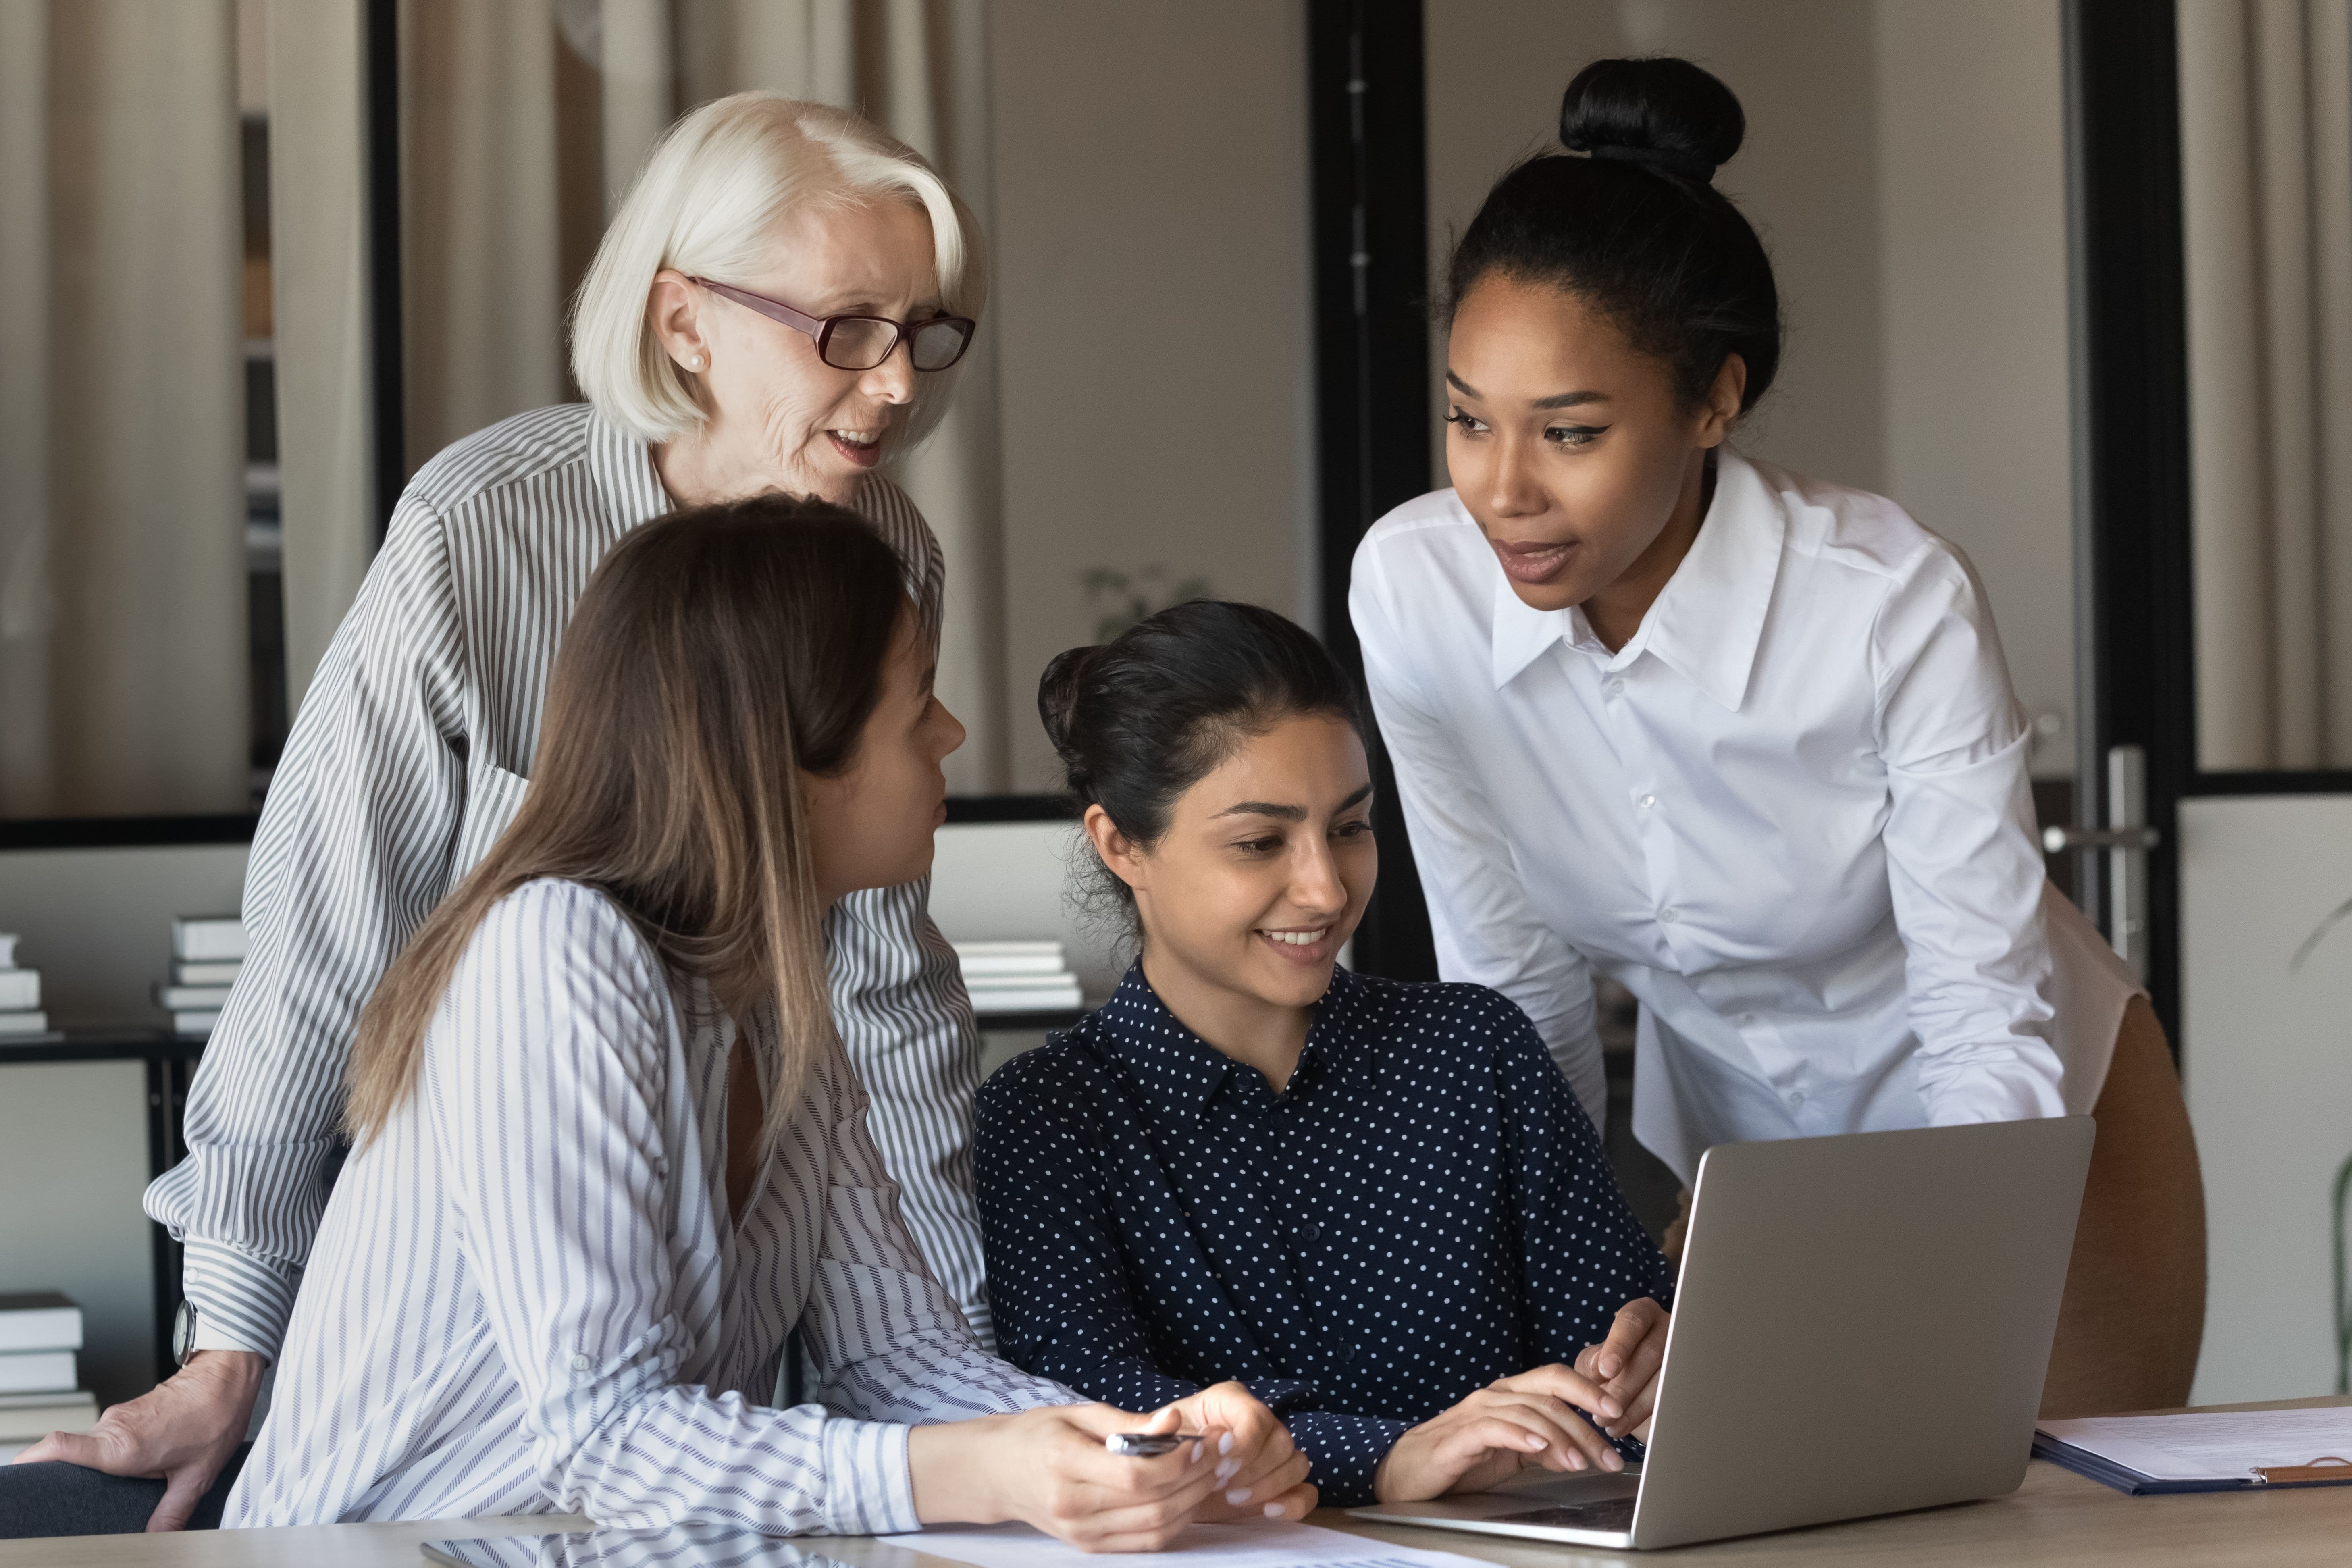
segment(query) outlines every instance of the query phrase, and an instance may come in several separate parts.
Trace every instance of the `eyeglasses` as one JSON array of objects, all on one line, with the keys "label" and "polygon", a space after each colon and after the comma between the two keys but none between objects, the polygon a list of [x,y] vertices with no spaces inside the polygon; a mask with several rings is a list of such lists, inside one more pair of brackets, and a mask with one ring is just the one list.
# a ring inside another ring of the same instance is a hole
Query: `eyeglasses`
[{"label": "eyeglasses", "polygon": [[962,357],[977,327],[971,319],[947,316],[904,323],[885,318],[851,314],[817,318],[765,297],[696,276],[688,280],[776,321],[812,336],[821,361],[835,368],[855,371],[871,370],[886,363],[903,339],[908,344],[910,362],[915,371],[934,372],[947,370]]}]

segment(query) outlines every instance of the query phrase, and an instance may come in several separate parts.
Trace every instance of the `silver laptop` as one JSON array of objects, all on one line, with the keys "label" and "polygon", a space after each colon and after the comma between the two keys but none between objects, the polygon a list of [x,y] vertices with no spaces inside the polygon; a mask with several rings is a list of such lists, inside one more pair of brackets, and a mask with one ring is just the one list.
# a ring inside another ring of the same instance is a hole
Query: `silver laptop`
[{"label": "silver laptop", "polygon": [[1664,1547],[2005,1495],[2023,1480],[2095,1134],[2087,1116],[1716,1146],[1702,1158],[1645,1462],[1621,1476],[1559,1477],[1538,1471],[1499,1491],[1350,1510],[1360,1519],[1620,1548]]}]

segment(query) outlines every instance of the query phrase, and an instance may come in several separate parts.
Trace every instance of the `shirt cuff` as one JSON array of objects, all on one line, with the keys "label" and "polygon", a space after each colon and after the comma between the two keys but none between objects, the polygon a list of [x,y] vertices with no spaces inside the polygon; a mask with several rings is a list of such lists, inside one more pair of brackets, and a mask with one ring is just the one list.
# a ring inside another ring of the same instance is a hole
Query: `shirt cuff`
[{"label": "shirt cuff", "polygon": [[904,1534],[923,1529],[915,1510],[908,1458],[908,1426],[904,1424],[828,1418],[821,1427],[826,1499],[826,1532],[839,1535]]},{"label": "shirt cuff", "polygon": [[227,1331],[212,1326],[205,1317],[203,1309],[199,1306],[197,1326],[189,1344],[190,1353],[205,1351],[229,1351],[260,1354],[267,1363],[275,1360],[268,1351],[242,1341]]},{"label": "shirt cuff", "polygon": [[296,1280],[239,1249],[216,1242],[189,1237],[184,1239],[183,1292],[194,1306],[198,1316],[194,1348],[247,1350],[272,1359],[282,1345],[296,1291]]},{"label": "shirt cuff", "polygon": [[1402,1420],[1317,1411],[1300,1413],[1286,1421],[1296,1445],[1311,1461],[1308,1480],[1318,1488],[1320,1502],[1328,1507],[1363,1507],[1377,1501],[1372,1486],[1379,1463],[1413,1423]]}]

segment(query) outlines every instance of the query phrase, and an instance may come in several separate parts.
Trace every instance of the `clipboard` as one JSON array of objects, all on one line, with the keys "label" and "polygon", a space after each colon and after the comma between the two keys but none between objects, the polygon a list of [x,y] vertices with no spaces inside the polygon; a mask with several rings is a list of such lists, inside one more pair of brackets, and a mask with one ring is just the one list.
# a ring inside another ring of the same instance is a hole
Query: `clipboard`
[{"label": "clipboard", "polygon": [[2106,1458],[2037,1431],[2032,1445],[2033,1456],[2132,1496],[2247,1491],[2352,1484],[2352,1460],[2337,1456],[2319,1456],[2300,1466],[2252,1467],[2244,1476],[2190,1480],[2155,1479]]}]

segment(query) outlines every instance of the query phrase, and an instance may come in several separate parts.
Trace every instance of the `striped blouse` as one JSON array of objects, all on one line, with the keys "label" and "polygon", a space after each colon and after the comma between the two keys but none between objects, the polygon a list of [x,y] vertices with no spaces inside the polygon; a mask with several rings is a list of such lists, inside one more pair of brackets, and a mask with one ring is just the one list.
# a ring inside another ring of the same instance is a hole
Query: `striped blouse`
[{"label": "striped blouse", "polygon": [[[541,879],[509,893],[485,915],[427,1031],[416,1089],[374,1141],[351,1157],[328,1203],[278,1362],[273,1405],[227,1506],[229,1527],[564,1512],[618,1526],[724,1522],[771,1534],[918,1530],[906,1458],[908,1426],[1076,1401],[1076,1395],[985,1354],[916,1250],[865,1123],[866,1097],[845,1058],[832,1053],[813,1066],[796,1113],[732,1224],[727,1223],[726,1079],[737,1027],[701,983],[668,973],[614,901],[578,883]],[[786,1336],[797,1320],[819,1379],[812,1405],[767,1408]],[[752,1019],[762,1097],[776,1092],[772,1008]]]},{"label": "striped blouse", "polygon": [[[527,788],[554,647],[592,570],[621,536],[671,508],[645,447],[578,404],[519,415],[444,450],[411,480],[354,605],[336,634],[298,715],[253,843],[242,909],[251,951],[209,1043],[185,1107],[187,1157],[149,1188],[146,1211],[186,1244],[184,1291],[199,1313],[198,1346],[277,1352],[327,1193],[348,1051],[359,1012],[383,971],[432,909],[505,829]],[[858,1073],[874,1094],[872,1134],[903,1194],[908,1227],[985,1343],[990,1338],[970,1163],[971,1104],[976,1087],[976,1028],[953,954],[928,917],[928,882],[845,898],[826,924],[835,1018]],[[907,563],[935,637],[944,574],[938,542],[903,493],[876,477],[854,503]]]}]

